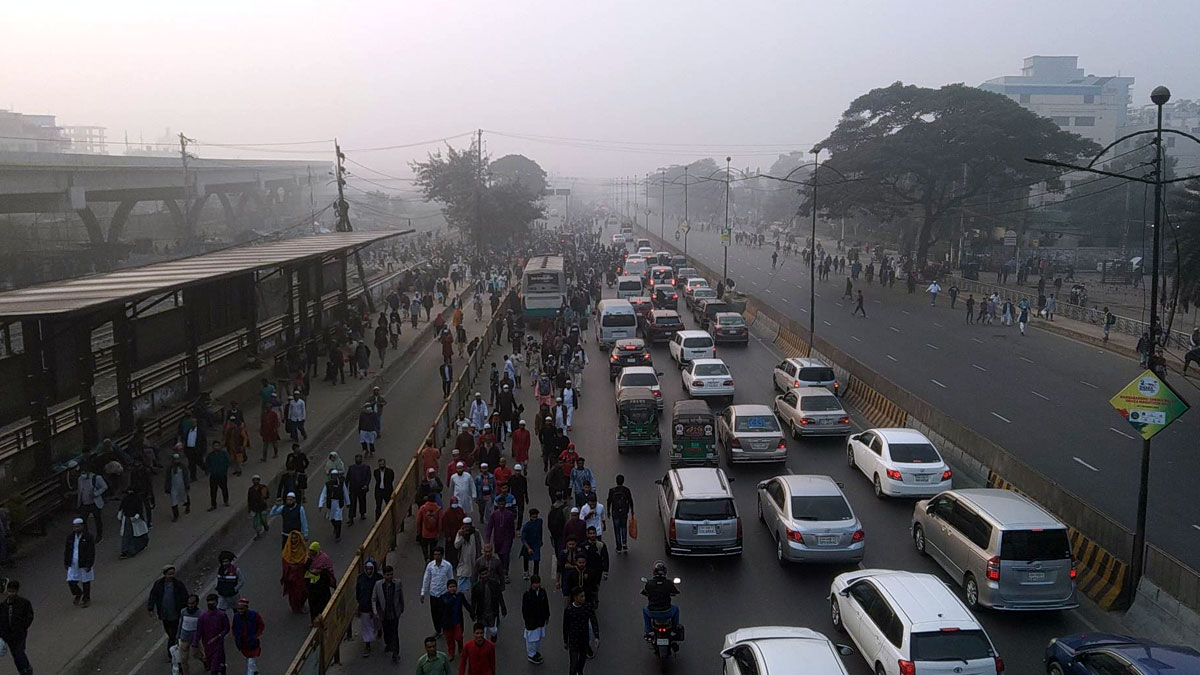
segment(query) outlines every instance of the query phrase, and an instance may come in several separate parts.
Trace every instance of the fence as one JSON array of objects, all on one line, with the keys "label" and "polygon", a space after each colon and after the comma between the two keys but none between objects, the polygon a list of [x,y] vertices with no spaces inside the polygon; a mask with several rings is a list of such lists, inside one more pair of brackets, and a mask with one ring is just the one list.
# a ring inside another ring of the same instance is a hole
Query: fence
[{"label": "fence", "polygon": [[498,332],[502,330],[506,311],[517,299],[517,288],[512,288],[491,317],[477,349],[454,382],[449,394],[420,443],[414,450],[393,492],[391,499],[347,567],[324,611],[318,618],[286,672],[290,675],[324,675],[330,665],[338,660],[338,648],[349,630],[357,609],[355,582],[364,562],[369,558],[384,560],[388,552],[396,547],[398,537],[413,506],[420,478],[417,454],[427,438],[432,438],[439,447],[454,435],[456,411],[471,401],[474,386],[485,366]]}]

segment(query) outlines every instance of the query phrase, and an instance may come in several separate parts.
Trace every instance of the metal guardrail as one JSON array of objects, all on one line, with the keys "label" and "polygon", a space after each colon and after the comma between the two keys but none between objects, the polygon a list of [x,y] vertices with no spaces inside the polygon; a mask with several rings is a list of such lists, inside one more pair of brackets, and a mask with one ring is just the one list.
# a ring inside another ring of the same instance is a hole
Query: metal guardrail
[{"label": "metal guardrail", "polygon": [[[187,355],[178,355],[133,374],[130,381],[131,396],[139,397],[177,380],[188,377]],[[241,329],[202,346],[198,351],[198,366],[202,369],[216,362],[245,350],[250,343],[247,329]],[[0,437],[0,462],[34,444],[33,436],[34,421],[30,418],[24,418],[4,431]],[[78,400],[64,403],[49,410],[50,437],[67,432],[82,422],[82,406]],[[115,370],[114,347],[109,345],[94,353],[96,360],[95,374],[99,376]],[[368,290],[373,290],[398,278],[408,271],[419,268],[428,261],[420,260],[408,266],[378,276],[368,282]],[[258,326],[260,342],[283,333],[285,317],[281,315],[260,322]],[[332,309],[338,304],[341,290],[335,290],[323,295],[320,301],[322,311]],[[117,404],[116,394],[96,399],[97,413],[114,409]],[[359,297],[364,291],[361,285],[347,293],[349,298]]]},{"label": "metal guardrail", "polygon": [[426,438],[432,437],[439,447],[453,435],[455,412],[471,398],[472,387],[487,362],[486,357],[494,345],[495,331],[500,330],[505,311],[516,296],[517,288],[513,287],[490,319],[481,340],[479,349],[469,358],[467,366],[455,381],[450,393],[434,418],[428,432],[414,450],[393,492],[391,499],[348,565],[323,612],[315,620],[312,628],[285,673],[289,675],[324,675],[331,664],[338,660],[338,650],[357,612],[355,585],[358,573],[367,557],[384,560],[388,552],[394,548],[415,500],[419,479],[418,454]]}]

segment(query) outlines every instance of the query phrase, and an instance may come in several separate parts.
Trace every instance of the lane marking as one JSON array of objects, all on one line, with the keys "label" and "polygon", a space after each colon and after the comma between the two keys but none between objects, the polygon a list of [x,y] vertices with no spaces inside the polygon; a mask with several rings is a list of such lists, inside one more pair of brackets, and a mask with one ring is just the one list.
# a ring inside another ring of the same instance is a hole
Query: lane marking
[{"label": "lane marking", "polygon": [[1198,530],[1200,530],[1200,524],[1193,524],[1192,527]]},{"label": "lane marking", "polygon": [[1113,427],[1109,427],[1110,430],[1126,438],[1135,441],[1136,437],[1128,434]]},{"label": "lane marking", "polygon": [[807,313],[808,313],[808,309],[802,307],[798,309],[802,312]]},{"label": "lane marking", "polygon": [[930,343],[925,343],[925,346],[935,350],[940,350],[940,347],[937,346]]},{"label": "lane marking", "polygon": [[1034,361],[1025,357],[1021,356],[1020,359],[1028,363],[1032,364],[1035,362]]},{"label": "lane marking", "polygon": [[855,336],[851,336],[851,340],[852,339],[857,342],[862,342],[861,339],[860,339]]},{"label": "lane marking", "polygon": [[887,354],[886,357],[892,361],[894,362],[898,362],[898,359],[897,359],[893,356],[889,354]]},{"label": "lane marking", "polygon": [[773,292],[770,288],[766,289],[766,293],[771,293]]},{"label": "lane marking", "polygon": [[983,344],[983,341],[977,338],[972,338],[972,341],[977,342],[975,343]]},{"label": "lane marking", "polygon": [[827,326],[832,326],[832,324],[830,322],[823,320],[823,324]]},{"label": "lane marking", "polygon": [[815,297],[822,297],[820,293],[815,293]]},{"label": "lane marking", "polygon": [[987,369],[977,364],[972,364],[973,367],[978,370],[983,372],[987,372]]},{"label": "lane marking", "polygon": [[881,301],[876,299],[876,300],[871,301],[875,304],[881,304]]},{"label": "lane marking", "polygon": [[898,333],[902,332],[897,328],[894,326],[889,326],[889,329],[897,333]]},{"label": "lane marking", "polygon": [[929,381],[940,387],[944,389],[947,389],[948,387],[940,382],[934,379],[932,379]]},{"label": "lane marking", "polygon": [[902,310],[902,313],[906,315],[911,315],[911,313],[910,312],[906,310]]},{"label": "lane marking", "polygon": [[761,267],[755,267],[756,270],[761,272],[764,269]]},{"label": "lane marking", "polygon": [[933,325],[936,327],[943,328],[945,327],[941,324],[937,322],[933,322]]},{"label": "lane marking", "polygon": [[783,301],[786,302],[790,302],[786,296],[784,298],[783,296]]},{"label": "lane marking", "polygon": [[1074,455],[1073,460],[1083,466],[1095,472],[1100,472],[1100,469],[1090,464],[1078,457]]},{"label": "lane marking", "polygon": [[1003,422],[1011,424],[1011,420],[1008,419],[1004,417],[993,411],[993,412],[990,413],[997,418],[1003,421]]},{"label": "lane marking", "polygon": [[1084,385],[1094,389],[1098,389],[1098,386],[1094,384],[1084,381],[1081,380],[1080,383]]},{"label": "lane marking", "polygon": [[1048,401],[1050,400],[1050,398],[1036,391],[1032,391],[1030,392],[1042,399]]},{"label": "lane marking", "polygon": [[838,303],[834,303],[839,307],[843,307],[846,306],[842,303],[840,302],[836,302]]}]

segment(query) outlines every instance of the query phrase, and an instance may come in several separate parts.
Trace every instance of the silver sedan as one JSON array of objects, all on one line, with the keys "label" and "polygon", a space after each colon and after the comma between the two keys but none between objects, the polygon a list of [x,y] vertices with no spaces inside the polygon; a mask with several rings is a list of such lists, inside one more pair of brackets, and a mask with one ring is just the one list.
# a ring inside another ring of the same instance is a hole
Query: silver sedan
[{"label": "silver sedan", "polygon": [[847,436],[851,430],[851,421],[839,398],[824,387],[812,386],[793,389],[775,398],[774,409],[781,421],[790,428],[793,437],[798,439],[811,436]]},{"label": "silver sedan", "polygon": [[758,484],[757,497],[759,517],[776,539],[776,554],[779,562],[854,563],[863,560],[865,548],[865,532],[838,484],[828,475],[781,475]]}]

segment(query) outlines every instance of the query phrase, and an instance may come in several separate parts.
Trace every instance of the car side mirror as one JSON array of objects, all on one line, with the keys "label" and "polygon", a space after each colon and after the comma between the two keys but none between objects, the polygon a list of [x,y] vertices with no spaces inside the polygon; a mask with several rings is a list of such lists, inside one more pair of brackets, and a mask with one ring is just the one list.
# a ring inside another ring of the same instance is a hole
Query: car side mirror
[{"label": "car side mirror", "polygon": [[842,644],[837,644],[836,647],[839,653],[843,656],[851,656],[855,653],[852,647]]},{"label": "car side mirror", "polygon": [[933,514],[935,508],[933,504],[926,504],[925,509],[926,514]]},{"label": "car side mirror", "polygon": [[848,587],[843,589],[837,593],[842,597],[850,598],[850,591]]},{"label": "car side mirror", "polygon": [[758,490],[759,489],[765,489],[767,486],[769,481],[759,481],[757,485]]},{"label": "car side mirror", "polygon": [[664,375],[664,372],[660,371],[656,371],[656,375],[660,377]]},{"label": "car side mirror", "polygon": [[728,482],[733,483],[731,482],[735,482],[736,478],[732,476],[727,476],[726,478]]},{"label": "car side mirror", "polygon": [[[654,479],[654,484],[662,486],[662,480],[660,479],[656,479],[655,481]],[[642,580],[645,581],[645,579]]]}]

